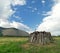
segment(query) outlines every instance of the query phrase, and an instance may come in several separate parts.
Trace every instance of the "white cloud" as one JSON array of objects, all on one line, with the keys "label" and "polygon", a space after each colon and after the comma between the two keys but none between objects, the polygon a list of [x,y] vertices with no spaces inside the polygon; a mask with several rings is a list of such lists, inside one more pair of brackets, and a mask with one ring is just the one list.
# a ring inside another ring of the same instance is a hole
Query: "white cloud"
[{"label": "white cloud", "polygon": [[34,12],[38,10],[38,9],[36,7],[31,11]]},{"label": "white cloud", "polygon": [[43,5],[45,2],[45,0],[42,0]]},{"label": "white cloud", "polygon": [[[11,22],[8,20],[9,18],[15,11],[12,10],[10,4],[17,5],[25,5],[26,3],[26,1],[24,0],[0,0],[0,27],[10,28],[11,27],[17,28],[23,30],[27,31],[28,32],[32,30],[26,25],[25,24],[14,21]],[[19,18],[17,19],[21,18],[17,16],[14,18]]]},{"label": "white cloud", "polygon": [[50,12],[49,10],[50,13],[47,14],[50,16],[45,17],[42,22],[38,27],[37,30],[40,31],[48,31],[52,33],[52,35],[60,35],[60,0],[55,0],[55,4],[52,8]]},{"label": "white cloud", "polygon": [[51,15],[53,13],[51,11],[47,12],[44,12],[44,10],[42,15],[47,16]]},{"label": "white cloud", "polygon": [[0,19],[0,27],[8,28],[12,27],[23,30],[28,32],[32,31],[28,26],[22,23],[16,22],[17,21],[10,22],[7,20]]},{"label": "white cloud", "polygon": [[60,0],[54,0],[56,5],[56,3],[60,3]]},{"label": "white cloud", "polygon": [[26,5],[26,0],[13,0],[12,3],[14,5]]},{"label": "white cloud", "polygon": [[26,25],[25,24],[13,21],[14,22],[10,23],[10,26],[16,28],[27,31],[28,32],[32,30]]},{"label": "white cloud", "polygon": [[0,19],[8,19],[10,15],[11,16],[15,11],[12,11],[10,4],[11,6],[11,4],[18,5],[18,4],[21,5],[25,5],[26,3],[26,1],[24,0],[0,0]]},{"label": "white cloud", "polygon": [[15,11],[12,11],[10,4],[11,6],[11,4],[18,5],[25,5],[26,4],[25,0],[0,0],[0,19],[8,19],[10,15],[11,16]]},{"label": "white cloud", "polygon": [[10,22],[8,20],[4,19],[0,19],[0,27],[10,28]]},{"label": "white cloud", "polygon": [[19,16],[14,15],[12,16],[21,22],[24,22],[22,18]]},{"label": "white cloud", "polygon": [[3,1],[5,0],[0,0],[0,19],[8,19],[10,15],[11,15],[13,11],[11,10],[10,6],[11,2],[10,4],[11,1],[12,0],[8,1],[10,0],[7,0]]}]

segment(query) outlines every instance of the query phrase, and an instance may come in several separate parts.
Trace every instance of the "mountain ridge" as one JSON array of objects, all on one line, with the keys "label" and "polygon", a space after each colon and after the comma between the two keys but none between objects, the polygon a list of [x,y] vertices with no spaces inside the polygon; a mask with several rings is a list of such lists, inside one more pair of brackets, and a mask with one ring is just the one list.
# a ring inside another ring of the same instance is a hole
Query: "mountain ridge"
[{"label": "mountain ridge", "polygon": [[8,28],[0,27],[0,36],[29,36],[29,33],[25,32],[27,31],[20,30],[16,28]]}]

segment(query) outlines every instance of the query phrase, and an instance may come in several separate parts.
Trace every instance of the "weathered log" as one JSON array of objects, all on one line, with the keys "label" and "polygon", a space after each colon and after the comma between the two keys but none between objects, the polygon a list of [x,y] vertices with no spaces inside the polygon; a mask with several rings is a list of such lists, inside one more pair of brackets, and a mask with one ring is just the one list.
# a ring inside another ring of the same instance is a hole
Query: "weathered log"
[{"label": "weathered log", "polygon": [[48,44],[52,42],[53,40],[53,39],[50,32],[44,32],[46,31],[40,32],[36,31],[30,34],[30,42],[33,43],[42,44],[45,45],[43,44]]}]

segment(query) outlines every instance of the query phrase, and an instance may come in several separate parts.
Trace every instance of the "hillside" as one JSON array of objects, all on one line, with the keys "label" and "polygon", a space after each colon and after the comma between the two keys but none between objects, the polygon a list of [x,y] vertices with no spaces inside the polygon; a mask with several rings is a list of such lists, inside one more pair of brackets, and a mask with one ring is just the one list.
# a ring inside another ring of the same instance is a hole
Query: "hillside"
[{"label": "hillside", "polygon": [[0,36],[28,36],[30,35],[26,32],[25,31],[14,28],[6,28],[0,27]]}]

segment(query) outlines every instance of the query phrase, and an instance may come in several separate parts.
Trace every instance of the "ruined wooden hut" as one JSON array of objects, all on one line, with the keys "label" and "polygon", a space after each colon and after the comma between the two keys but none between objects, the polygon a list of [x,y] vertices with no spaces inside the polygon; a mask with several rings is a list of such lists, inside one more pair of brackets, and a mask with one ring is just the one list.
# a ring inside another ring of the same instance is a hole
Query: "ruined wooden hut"
[{"label": "ruined wooden hut", "polygon": [[32,43],[43,44],[47,44],[51,43],[53,39],[50,32],[41,31],[41,32],[36,31],[30,34],[30,42]]}]

